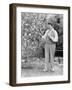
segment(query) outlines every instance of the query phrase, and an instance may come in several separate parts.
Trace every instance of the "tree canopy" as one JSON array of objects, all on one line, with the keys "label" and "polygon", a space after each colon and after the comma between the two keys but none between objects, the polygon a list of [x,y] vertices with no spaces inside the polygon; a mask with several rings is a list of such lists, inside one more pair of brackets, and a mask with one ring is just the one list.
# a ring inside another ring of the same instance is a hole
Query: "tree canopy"
[{"label": "tree canopy", "polygon": [[[44,46],[41,46],[41,33],[43,36],[45,30],[46,31],[47,30],[48,22],[53,24],[54,29],[57,30],[59,37],[58,43],[57,44],[57,48],[55,49],[61,49],[62,51],[63,47],[63,15],[61,14],[55,14],[41,13],[32,13],[24,12],[26,13],[22,12],[21,15],[21,39],[22,53],[23,56],[31,56],[35,54],[36,54],[37,48],[38,50],[42,48]],[[41,51],[42,50],[38,51],[41,52]]]}]

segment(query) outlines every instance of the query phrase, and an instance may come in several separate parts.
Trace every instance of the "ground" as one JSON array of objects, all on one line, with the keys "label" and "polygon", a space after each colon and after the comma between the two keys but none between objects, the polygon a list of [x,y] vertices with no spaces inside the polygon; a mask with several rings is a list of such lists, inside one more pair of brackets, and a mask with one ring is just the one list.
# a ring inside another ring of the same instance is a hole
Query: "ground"
[{"label": "ground", "polygon": [[[24,77],[31,77],[40,76],[44,76],[48,75],[46,76],[57,75],[63,75],[63,63],[59,63],[58,60],[54,62],[54,66],[55,70],[54,72],[50,71],[45,72],[43,71],[44,67],[44,60],[46,59],[42,58],[40,59],[38,58],[29,58],[27,62],[25,62],[24,58],[22,61],[22,67],[20,68],[22,68],[21,72],[21,76]],[[58,58],[57,57],[57,59],[58,59]],[[63,59],[62,58],[62,60],[63,60]]]}]

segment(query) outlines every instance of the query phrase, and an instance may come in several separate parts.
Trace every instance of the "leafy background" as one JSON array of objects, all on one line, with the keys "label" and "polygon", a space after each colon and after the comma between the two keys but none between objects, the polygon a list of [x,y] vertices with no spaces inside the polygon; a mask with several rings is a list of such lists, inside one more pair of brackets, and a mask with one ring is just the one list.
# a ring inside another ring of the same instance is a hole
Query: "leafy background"
[{"label": "leafy background", "polygon": [[63,50],[63,15],[61,14],[57,14],[43,13],[35,13],[21,12],[21,52],[22,58],[31,57],[35,56],[36,57],[44,57],[44,44],[42,44],[41,39],[41,34],[43,35],[44,33],[47,29],[48,25],[46,24],[51,23],[52,23],[53,26],[55,30],[57,30],[59,38],[59,39],[56,45],[56,50]]}]

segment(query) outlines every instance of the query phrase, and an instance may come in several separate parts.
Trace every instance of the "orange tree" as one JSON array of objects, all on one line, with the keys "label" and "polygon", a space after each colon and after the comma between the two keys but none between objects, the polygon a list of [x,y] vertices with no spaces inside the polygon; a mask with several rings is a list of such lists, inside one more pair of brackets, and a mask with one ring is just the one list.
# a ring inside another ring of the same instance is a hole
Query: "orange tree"
[{"label": "orange tree", "polygon": [[49,14],[45,13],[47,14],[43,13],[23,13],[22,11],[21,16],[21,45],[22,49],[21,47],[22,53],[22,57],[36,56],[41,55],[42,55],[43,44],[42,46],[41,43],[41,35],[45,34],[44,33],[45,30],[46,32],[48,22],[53,24],[54,28],[57,30],[59,37],[59,42],[57,44],[57,49],[62,49],[63,47],[62,43],[63,45],[63,16],[62,15],[54,14]]}]

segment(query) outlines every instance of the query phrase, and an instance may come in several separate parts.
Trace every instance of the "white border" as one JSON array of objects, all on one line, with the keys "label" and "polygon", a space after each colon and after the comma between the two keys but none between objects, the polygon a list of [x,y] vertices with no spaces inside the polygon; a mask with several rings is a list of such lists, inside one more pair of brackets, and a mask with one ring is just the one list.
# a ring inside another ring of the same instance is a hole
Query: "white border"
[{"label": "white border", "polygon": [[[61,81],[68,80],[68,47],[67,49],[68,45],[68,11],[67,10],[59,9],[45,9],[41,8],[43,9],[39,8],[33,8],[21,7],[17,7],[16,12],[16,19],[17,21],[16,22],[17,26],[16,24],[17,29],[16,32],[17,30],[16,34],[17,38],[16,36],[17,40],[15,41],[17,41],[17,45],[16,48],[17,46],[16,51],[16,83],[24,83],[39,82],[44,82],[57,81]],[[59,76],[43,76],[39,77],[41,76],[37,77],[29,77],[31,78],[27,77],[21,77],[21,12],[26,12],[41,13],[48,13],[59,14],[63,14],[63,29],[64,27],[63,32],[63,45],[64,55],[63,60],[64,58],[63,64],[64,62],[63,69],[63,75]]]}]

